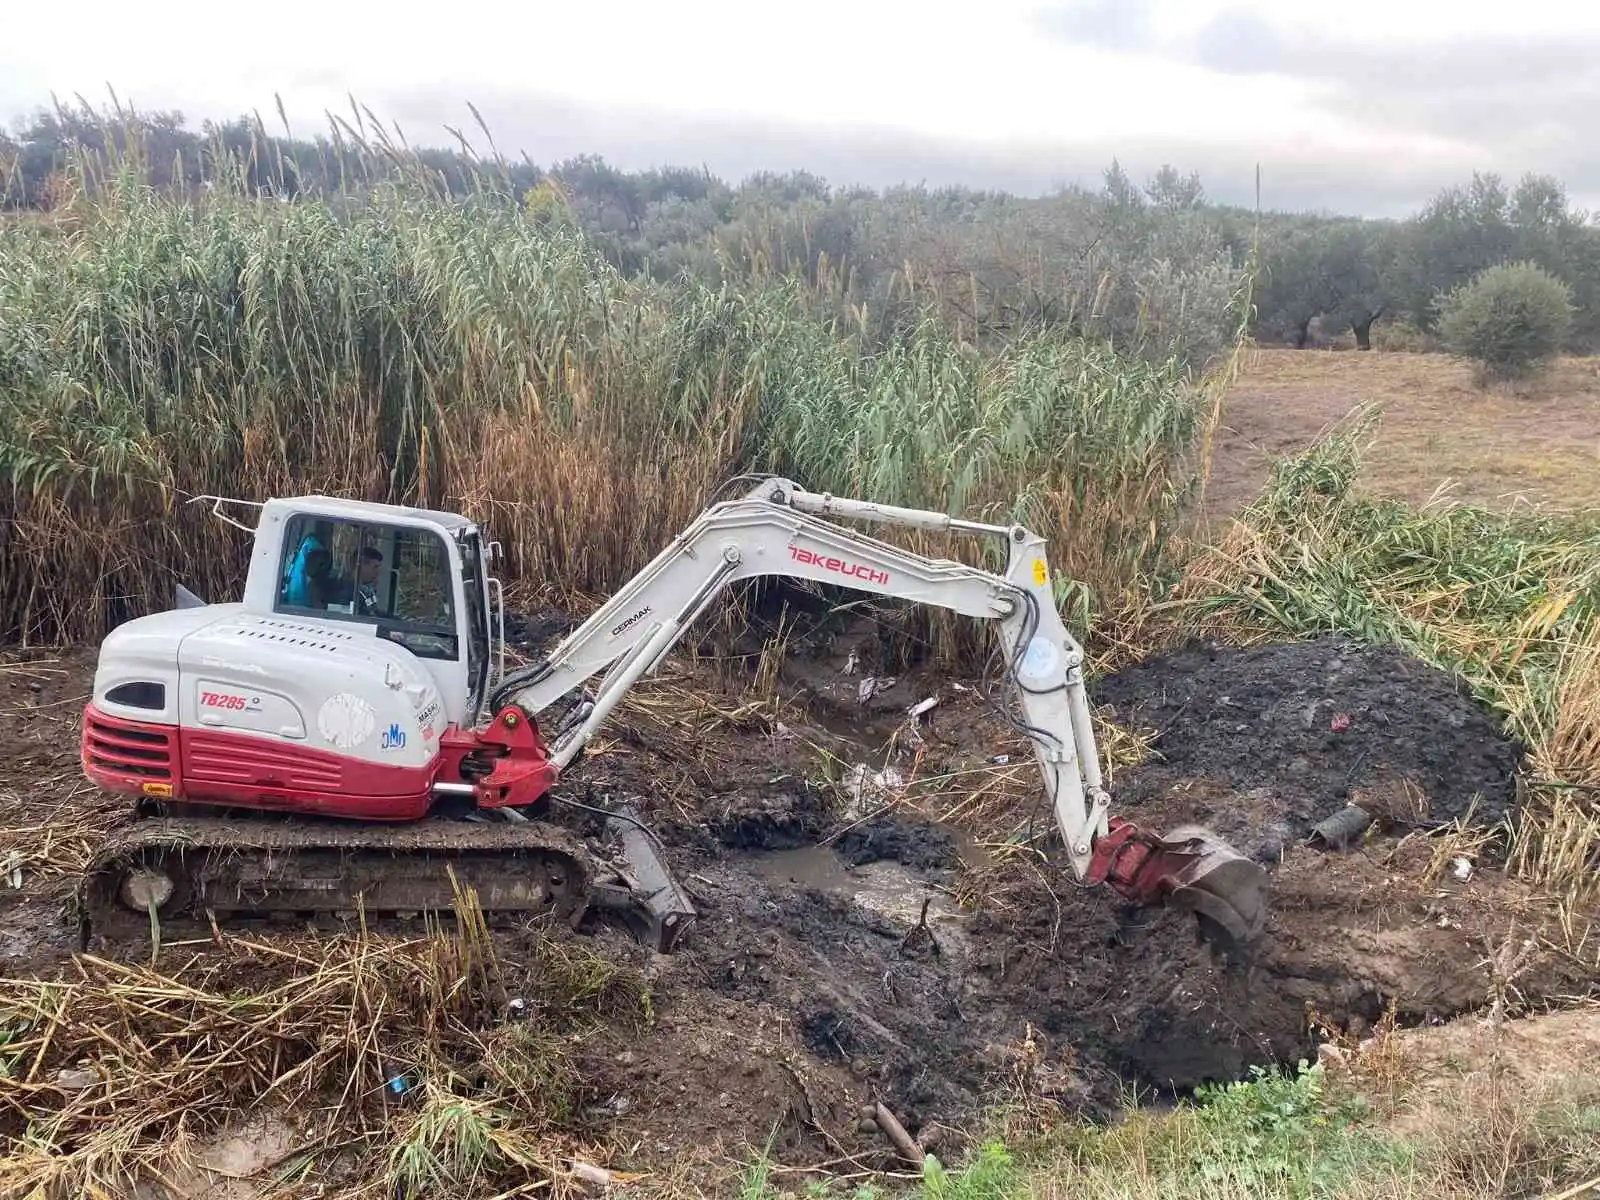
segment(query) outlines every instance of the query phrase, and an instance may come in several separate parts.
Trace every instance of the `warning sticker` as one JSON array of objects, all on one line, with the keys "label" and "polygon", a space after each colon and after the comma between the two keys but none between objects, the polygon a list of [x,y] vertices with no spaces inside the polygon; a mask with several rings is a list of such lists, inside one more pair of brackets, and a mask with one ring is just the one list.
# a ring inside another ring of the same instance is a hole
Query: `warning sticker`
[{"label": "warning sticker", "polygon": [[1046,565],[1042,559],[1033,559],[1032,569],[1034,581],[1037,586],[1042,586],[1047,582],[1048,578]]}]

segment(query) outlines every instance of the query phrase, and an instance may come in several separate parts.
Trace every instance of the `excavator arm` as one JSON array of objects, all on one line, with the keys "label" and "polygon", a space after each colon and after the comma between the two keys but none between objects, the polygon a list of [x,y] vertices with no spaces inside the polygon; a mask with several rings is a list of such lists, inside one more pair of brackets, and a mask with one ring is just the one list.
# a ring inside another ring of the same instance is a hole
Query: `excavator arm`
[{"label": "excavator arm", "polygon": [[[741,497],[710,506],[593,615],[538,662],[503,678],[492,700],[497,711],[538,715],[604,671],[588,702],[574,709],[551,734],[550,757],[557,771],[572,763],[634,683],[657,667],[684,632],[724,590],[737,581],[763,576],[801,578],[936,606],[996,623],[1004,665],[1021,711],[1012,720],[1030,740],[1073,871],[1082,885],[1105,884],[1136,905],[1174,904],[1194,910],[1207,934],[1237,944],[1253,939],[1262,921],[1265,872],[1200,827],[1186,827],[1158,836],[1110,814],[1083,679],[1084,653],[1058,617],[1043,538],[1025,528],[963,521],[940,513],[851,500],[806,491],[786,479],[768,478]],[[1005,541],[1008,562],[1003,574],[909,552],[828,518],[990,536]],[[673,895],[677,889],[664,877],[645,889]],[[661,911],[688,908],[680,896]]]}]

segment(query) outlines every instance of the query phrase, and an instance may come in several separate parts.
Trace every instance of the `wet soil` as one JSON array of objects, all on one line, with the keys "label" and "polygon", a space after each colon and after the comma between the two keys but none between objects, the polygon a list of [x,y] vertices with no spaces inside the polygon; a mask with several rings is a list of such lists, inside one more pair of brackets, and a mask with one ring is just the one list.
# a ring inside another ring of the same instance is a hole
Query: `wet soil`
[{"label": "wet soil", "polygon": [[1306,836],[1311,826],[1352,802],[1377,810],[1391,827],[1432,828],[1455,821],[1484,826],[1504,820],[1513,803],[1521,752],[1454,679],[1389,647],[1375,647],[1332,636],[1303,642],[1239,648],[1197,643],[1129,668],[1095,685],[1092,696],[1113,721],[1154,731],[1152,759],[1118,789],[1119,802],[1131,815],[1198,778],[1227,785],[1191,808],[1193,817],[1212,826],[1263,862],[1276,857],[1286,842]]},{"label": "wet soil", "polygon": [[[1518,991],[1523,1003],[1590,991],[1597,975],[1592,949],[1573,945],[1546,904],[1484,860],[1465,882],[1438,868],[1437,839],[1413,828],[1462,812],[1475,794],[1483,817],[1506,812],[1518,753],[1447,679],[1390,655],[1331,641],[1242,650],[1190,648],[1093,684],[1092,698],[1117,720],[1157,730],[1155,758],[1114,772],[1119,811],[1155,827],[1205,820],[1271,866],[1269,926],[1246,964],[1221,962],[1181,912],[1131,910],[1105,889],[1079,889],[1049,836],[1022,844],[1037,824],[1038,791],[1014,740],[969,685],[914,673],[875,689],[844,669],[849,653],[796,655],[780,682],[781,702],[754,704],[746,682],[704,663],[674,662],[615,714],[612,728],[565,785],[579,798],[632,797],[644,807],[700,917],[674,956],[654,956],[610,929],[589,939],[653,979],[653,1024],[642,1033],[603,1032],[573,1048],[592,1127],[623,1170],[679,1159],[736,1163],[764,1144],[788,1163],[850,1158],[870,1168],[894,1163],[884,1136],[862,1118],[862,1107],[881,1100],[926,1144],[957,1147],[976,1114],[1002,1098],[1022,1098],[1097,1117],[1115,1112],[1129,1082],[1172,1092],[1313,1052],[1307,1007],[1336,1022],[1371,1022],[1391,1003],[1405,1024],[1428,1024],[1486,1004],[1490,980],[1478,964],[1512,929],[1541,935]],[[22,887],[0,886],[0,945],[6,974],[46,976],[69,970],[74,939],[57,912],[74,864],[124,817],[80,780],[76,764],[77,702],[93,671],[91,654],[0,663],[0,854],[20,855]],[[1415,822],[1386,823],[1352,852],[1334,855],[1304,845],[1306,826],[1357,793],[1427,799]],[[527,933],[497,934],[513,970]],[[930,696],[938,705],[915,718],[905,710]],[[138,947],[91,946],[110,958]]]}]

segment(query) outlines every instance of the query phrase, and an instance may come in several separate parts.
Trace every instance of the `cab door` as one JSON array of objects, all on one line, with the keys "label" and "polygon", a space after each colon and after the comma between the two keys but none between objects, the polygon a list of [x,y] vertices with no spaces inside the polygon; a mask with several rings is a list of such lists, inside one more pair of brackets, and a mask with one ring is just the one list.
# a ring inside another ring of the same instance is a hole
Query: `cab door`
[{"label": "cab door", "polygon": [[488,652],[474,647],[472,596],[464,585],[462,555],[454,539],[432,523],[396,518],[344,517],[309,511],[289,513],[283,517],[282,557],[278,573],[280,584],[270,606],[273,612],[287,617],[365,627],[374,635],[403,647],[427,670],[440,694],[448,724],[467,724],[472,720],[472,682]]}]

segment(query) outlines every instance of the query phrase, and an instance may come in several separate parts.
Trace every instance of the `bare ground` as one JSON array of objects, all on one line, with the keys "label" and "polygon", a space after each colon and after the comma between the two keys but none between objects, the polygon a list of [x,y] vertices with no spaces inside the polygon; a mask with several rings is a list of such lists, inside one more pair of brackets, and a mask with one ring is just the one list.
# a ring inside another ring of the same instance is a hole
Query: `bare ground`
[{"label": "bare ground", "polygon": [[1469,365],[1438,353],[1328,351],[1261,347],[1248,353],[1240,376],[1226,396],[1207,496],[1211,516],[1227,513],[1260,494],[1272,458],[1300,451],[1357,407],[1376,402],[1385,411],[1366,465],[1364,484],[1376,493],[1422,503],[1443,485],[1457,498],[1497,507],[1524,501],[1578,509],[1600,505],[1600,359],[1562,359],[1545,378],[1524,387],[1477,387]]},{"label": "bare ground", "polygon": [[[1203,648],[1148,662],[1093,689],[1106,714],[1133,728],[1106,738],[1118,755],[1143,745],[1145,762],[1116,764],[1112,783],[1131,817],[1158,828],[1202,818],[1223,828],[1273,869],[1273,916],[1254,958],[1243,967],[1218,960],[1181,913],[1130,912],[1105,890],[1076,890],[1054,850],[1027,838],[1049,827],[1024,750],[966,683],[913,673],[860,700],[874,645],[852,634],[789,659],[776,698],[753,695],[744,671],[681,659],[625,708],[570,786],[642,797],[701,916],[680,954],[657,960],[610,932],[591,940],[653,978],[653,1025],[642,1034],[601,1029],[572,1047],[583,1084],[580,1129],[621,1169],[675,1169],[704,1182],[769,1142],[777,1160],[795,1165],[848,1162],[872,1170],[895,1162],[881,1133],[861,1120],[862,1106],[881,1100],[930,1145],[955,1146],[983,1107],[1014,1087],[1091,1117],[1112,1112],[1126,1082],[1175,1090],[1314,1051],[1307,1009],[1359,1028],[1393,1004],[1405,1024],[1429,1025],[1487,1004],[1491,979],[1483,963],[1508,938],[1534,938],[1531,963],[1518,985],[1520,1006],[1589,992],[1600,968],[1586,915],[1563,914],[1496,869],[1492,853],[1399,818],[1351,853],[1331,855],[1303,844],[1306,825],[1361,788],[1405,797],[1397,813],[1450,818],[1474,795],[1481,815],[1506,811],[1517,750],[1498,741],[1479,710],[1439,676],[1339,642],[1239,651]],[[0,971],[44,978],[70,970],[74,939],[59,911],[72,872],[124,813],[80,781],[76,760],[77,720],[93,657],[80,653],[0,665],[0,857],[10,855],[0,890]],[[515,971],[529,934],[501,933],[501,953]],[[147,955],[140,945],[99,945],[106,957]],[[905,709],[929,695],[940,703],[919,720]],[[1451,869],[1458,852],[1472,861],[1468,879]]]}]

